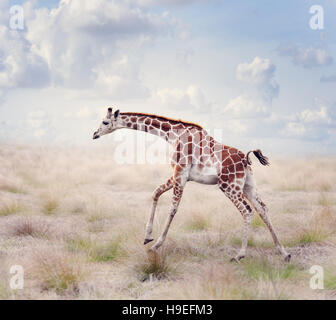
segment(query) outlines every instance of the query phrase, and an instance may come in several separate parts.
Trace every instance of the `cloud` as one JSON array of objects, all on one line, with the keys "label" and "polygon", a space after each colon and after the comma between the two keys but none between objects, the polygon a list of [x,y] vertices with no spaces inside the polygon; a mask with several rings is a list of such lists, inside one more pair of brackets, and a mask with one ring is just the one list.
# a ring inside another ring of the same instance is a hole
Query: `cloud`
[{"label": "cloud", "polygon": [[324,83],[331,82],[336,82],[336,75],[332,75],[328,76],[323,76],[320,78],[320,82]]},{"label": "cloud", "polygon": [[175,26],[171,17],[149,12],[135,5],[132,1],[84,0],[61,0],[56,8],[52,9],[42,8],[34,8],[31,2],[27,2],[25,6],[26,29],[22,31],[11,31],[5,25],[0,27],[0,89],[9,88],[56,86],[77,89],[91,89],[97,94],[121,99],[125,97],[136,98],[148,96],[148,91],[143,82],[140,69],[141,49],[156,37],[168,34]]},{"label": "cloud", "polygon": [[225,115],[236,118],[264,118],[270,116],[270,109],[273,99],[279,95],[279,84],[276,82],[275,77],[276,66],[268,59],[263,59],[259,57],[255,57],[251,63],[242,63],[237,66],[236,73],[237,79],[248,84],[254,93],[255,94],[243,94],[230,100],[222,111]]},{"label": "cloud", "polygon": [[263,59],[257,56],[251,63],[242,63],[238,65],[236,72],[237,79],[255,86],[260,90],[266,100],[270,103],[274,98],[278,96],[279,92],[279,87],[278,83],[274,79],[275,75],[276,67],[269,59]]},{"label": "cloud", "polygon": [[297,122],[291,122],[286,124],[285,128],[280,131],[280,133],[284,136],[293,138],[302,137],[304,136],[307,130],[306,129],[304,125],[304,124]]},{"label": "cloud", "polygon": [[224,109],[224,113],[227,113],[234,117],[241,118],[254,118],[263,117],[269,115],[269,109],[265,102],[261,100],[257,101],[252,100],[248,97],[244,96],[238,96],[237,98],[231,99]]},{"label": "cloud", "polygon": [[213,0],[137,0],[137,3],[144,6],[153,5],[180,5],[178,6],[184,5],[188,5],[199,2],[199,3],[203,3],[210,2]]},{"label": "cloud", "polygon": [[308,48],[292,45],[285,46],[280,46],[277,50],[280,56],[287,56],[291,57],[293,64],[305,68],[310,69],[315,67],[319,67],[331,65],[333,63],[333,59],[325,49],[319,48],[308,47]]},{"label": "cloud", "polygon": [[336,105],[331,105],[327,106],[325,105],[312,109],[306,109],[295,115],[295,119],[287,123],[284,128],[280,132],[280,134],[286,137],[294,138],[298,138],[306,140],[319,141],[324,140],[331,137],[332,134],[335,133],[336,123],[336,114],[334,111]]},{"label": "cloud", "polygon": [[48,67],[46,61],[39,55],[35,52],[33,47],[24,37],[23,33],[13,31],[9,31],[7,26],[4,25],[0,27],[0,88],[5,89],[9,89],[19,87],[43,87],[48,85],[50,81],[50,77]]},{"label": "cloud", "polygon": [[205,112],[209,112],[213,106],[214,105],[206,101],[205,97],[201,89],[194,85],[190,85],[184,90],[175,88],[171,89],[165,88],[166,89],[161,89],[157,91],[157,95],[161,103],[166,106],[170,108],[181,110],[190,110],[200,112],[200,113]]}]

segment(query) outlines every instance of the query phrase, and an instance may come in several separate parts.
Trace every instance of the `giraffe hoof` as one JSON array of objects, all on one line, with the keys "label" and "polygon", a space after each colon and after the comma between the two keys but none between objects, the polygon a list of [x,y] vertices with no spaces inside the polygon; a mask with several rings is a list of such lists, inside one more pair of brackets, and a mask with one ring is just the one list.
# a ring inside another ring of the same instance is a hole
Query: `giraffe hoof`
[{"label": "giraffe hoof", "polygon": [[291,258],[291,254],[289,254],[285,257],[284,261],[285,259],[285,262],[290,262]]},{"label": "giraffe hoof", "polygon": [[144,241],[144,245],[145,245],[150,242],[154,240],[153,238],[149,239],[145,239]]},{"label": "giraffe hoof", "polygon": [[241,259],[245,258],[245,257],[243,254],[242,256],[238,256],[231,259],[230,261],[232,262],[239,263]]}]

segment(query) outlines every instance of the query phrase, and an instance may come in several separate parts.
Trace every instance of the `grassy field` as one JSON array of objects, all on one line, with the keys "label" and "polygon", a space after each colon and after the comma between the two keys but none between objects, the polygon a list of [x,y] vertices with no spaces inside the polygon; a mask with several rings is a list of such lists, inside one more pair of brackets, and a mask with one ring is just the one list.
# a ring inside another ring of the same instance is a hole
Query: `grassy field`
[{"label": "grassy field", "polygon": [[[271,167],[262,167],[255,159],[253,166],[257,183],[264,202],[268,204],[273,224],[281,240],[292,256],[292,261],[286,264],[277,253],[269,233],[259,217],[255,216],[246,259],[237,265],[229,261],[240,247],[242,224],[241,215],[217,187],[188,183],[179,209],[164,245],[156,256],[150,255],[143,243],[144,232],[151,205],[151,196],[156,186],[166,181],[171,174],[169,165],[114,165],[113,152],[105,149],[66,149],[0,145],[0,299],[293,299],[336,299],[336,158],[271,159]],[[155,239],[162,230],[170,205],[171,191],[160,197],[153,233]],[[11,275],[9,271],[12,265],[23,265],[25,282],[23,290],[12,290],[9,285]],[[309,285],[311,275],[309,270],[314,264],[324,267],[324,290],[312,290]]]}]

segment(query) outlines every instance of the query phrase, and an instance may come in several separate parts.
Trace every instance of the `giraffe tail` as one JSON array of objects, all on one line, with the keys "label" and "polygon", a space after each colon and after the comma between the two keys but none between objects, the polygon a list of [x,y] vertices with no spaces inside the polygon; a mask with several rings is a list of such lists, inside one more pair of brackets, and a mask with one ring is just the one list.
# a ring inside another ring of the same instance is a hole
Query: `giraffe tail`
[{"label": "giraffe tail", "polygon": [[261,150],[257,149],[259,150],[249,151],[246,156],[246,160],[249,165],[253,164],[252,163],[249,158],[249,154],[252,152],[258,159],[262,165],[266,166],[270,164],[268,158],[262,154]]}]

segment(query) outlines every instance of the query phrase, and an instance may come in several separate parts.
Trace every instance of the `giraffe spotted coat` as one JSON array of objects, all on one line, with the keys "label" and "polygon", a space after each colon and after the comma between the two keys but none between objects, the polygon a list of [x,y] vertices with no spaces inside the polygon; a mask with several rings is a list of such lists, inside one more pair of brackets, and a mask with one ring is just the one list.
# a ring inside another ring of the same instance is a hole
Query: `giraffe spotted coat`
[{"label": "giraffe spotted coat", "polygon": [[[239,210],[243,218],[245,227],[242,237],[242,245],[240,250],[233,260],[238,261],[245,256],[248,238],[250,233],[250,226],[253,215],[252,207],[256,210],[268,228],[279,251],[286,261],[290,261],[290,256],[281,244],[268,217],[268,210],[266,206],[261,200],[257,192],[249,159],[249,152],[247,155],[235,148],[224,145],[216,141],[199,125],[192,123],[150,114],[138,113],[120,113],[118,109],[114,114],[109,107],[106,117],[94,135],[94,139],[122,128],[144,131],[158,136],[164,139],[173,146],[171,161],[173,172],[171,177],[154,191],[152,207],[146,229],[144,245],[152,241],[152,231],[156,208],[159,197],[165,192],[173,188],[173,194],[171,206],[164,230],[150,250],[155,251],[163,244],[172,221],[177,211],[185,185],[189,180],[204,184],[217,185]],[[262,164],[267,165],[268,161],[259,150],[252,151]]]}]

